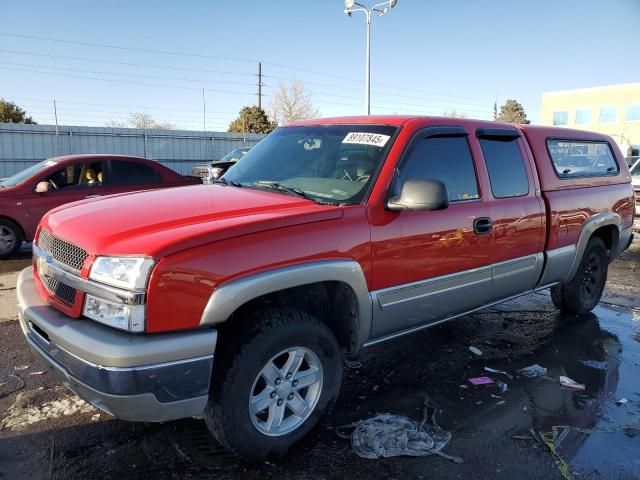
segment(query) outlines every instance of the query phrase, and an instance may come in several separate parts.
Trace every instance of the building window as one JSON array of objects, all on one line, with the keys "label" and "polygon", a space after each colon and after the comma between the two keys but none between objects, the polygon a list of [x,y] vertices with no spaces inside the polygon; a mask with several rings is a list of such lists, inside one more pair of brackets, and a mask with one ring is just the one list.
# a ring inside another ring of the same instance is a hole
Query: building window
[{"label": "building window", "polygon": [[553,113],[553,125],[567,125],[568,123],[568,111],[558,111]]},{"label": "building window", "polygon": [[576,110],[575,123],[578,125],[584,124],[588,124],[592,123],[592,109],[588,108],[585,108]]},{"label": "building window", "polygon": [[617,107],[602,107],[600,110],[600,114],[599,119],[600,123],[612,123],[616,121],[617,113]]},{"label": "building window", "polygon": [[626,109],[625,110],[625,121],[640,121],[640,104],[633,104],[631,105],[627,105]]}]

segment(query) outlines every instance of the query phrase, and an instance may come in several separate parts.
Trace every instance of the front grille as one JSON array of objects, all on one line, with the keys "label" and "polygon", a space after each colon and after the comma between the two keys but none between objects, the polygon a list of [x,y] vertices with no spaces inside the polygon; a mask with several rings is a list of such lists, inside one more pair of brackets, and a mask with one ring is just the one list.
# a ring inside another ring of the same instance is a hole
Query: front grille
[{"label": "front grille", "polygon": [[41,229],[37,243],[39,248],[45,252],[50,253],[57,262],[79,272],[81,270],[88,255],[86,251],[79,247],[61,239],[53,235],[44,229]]},{"label": "front grille", "polygon": [[47,289],[52,293],[58,298],[64,301],[69,304],[73,304],[75,299],[76,289],[73,288],[58,281],[57,279],[48,277],[44,277],[43,280]]}]

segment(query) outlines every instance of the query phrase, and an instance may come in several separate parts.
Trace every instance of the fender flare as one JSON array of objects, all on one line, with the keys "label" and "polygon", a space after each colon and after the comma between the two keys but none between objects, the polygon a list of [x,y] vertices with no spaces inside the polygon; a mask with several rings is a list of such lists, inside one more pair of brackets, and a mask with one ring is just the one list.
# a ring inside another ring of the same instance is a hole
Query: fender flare
[{"label": "fender flare", "polygon": [[224,284],[214,290],[207,303],[200,320],[200,326],[213,326],[226,322],[235,311],[243,305],[254,299],[267,294],[286,289],[321,282],[330,281],[341,282],[350,287],[356,299],[357,309],[356,325],[352,326],[354,349],[358,350],[368,340],[371,333],[372,313],[372,302],[363,270],[358,262],[351,260],[328,260],[326,261],[317,261],[274,269],[240,278]]},{"label": "fender flare", "polygon": [[618,240],[620,238],[622,221],[620,215],[614,212],[606,212],[597,214],[589,219],[582,228],[579,239],[576,245],[576,254],[573,261],[572,266],[564,281],[570,281],[575,275],[579,266],[588,243],[594,232],[600,228],[612,225],[616,227],[618,231],[618,239],[614,239],[612,243],[612,250],[617,252],[618,246]]}]

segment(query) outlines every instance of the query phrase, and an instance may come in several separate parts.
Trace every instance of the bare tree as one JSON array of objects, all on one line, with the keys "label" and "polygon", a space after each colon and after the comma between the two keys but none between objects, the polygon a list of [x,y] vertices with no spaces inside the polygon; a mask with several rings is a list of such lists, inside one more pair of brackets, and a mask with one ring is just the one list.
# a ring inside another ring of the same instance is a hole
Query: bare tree
[{"label": "bare tree", "polygon": [[462,112],[458,112],[454,109],[450,110],[446,110],[442,113],[444,117],[457,118],[466,118],[466,114]]},{"label": "bare tree", "polygon": [[134,113],[130,113],[126,122],[111,120],[105,122],[106,127],[119,128],[128,128],[151,129],[175,129],[175,126],[168,122],[156,122],[149,113],[136,112]]},{"label": "bare tree", "polygon": [[320,112],[313,107],[311,100],[310,93],[306,91],[304,85],[299,80],[293,80],[287,83],[281,82],[269,107],[269,113],[272,119],[279,125],[283,125],[294,122],[320,116]]}]

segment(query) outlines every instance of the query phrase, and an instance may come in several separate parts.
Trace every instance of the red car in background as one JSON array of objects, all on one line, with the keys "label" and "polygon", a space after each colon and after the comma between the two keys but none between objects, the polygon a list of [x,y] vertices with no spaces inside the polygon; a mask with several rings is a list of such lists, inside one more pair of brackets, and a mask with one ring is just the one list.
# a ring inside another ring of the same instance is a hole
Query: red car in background
[{"label": "red car in background", "polygon": [[183,176],[156,162],[139,157],[116,155],[84,154],[57,157],[45,160],[26,169],[0,182],[0,259],[9,257],[17,251],[23,241],[31,241],[39,221],[46,212],[60,205],[89,198],[132,191],[182,186],[202,183],[199,178]]}]

